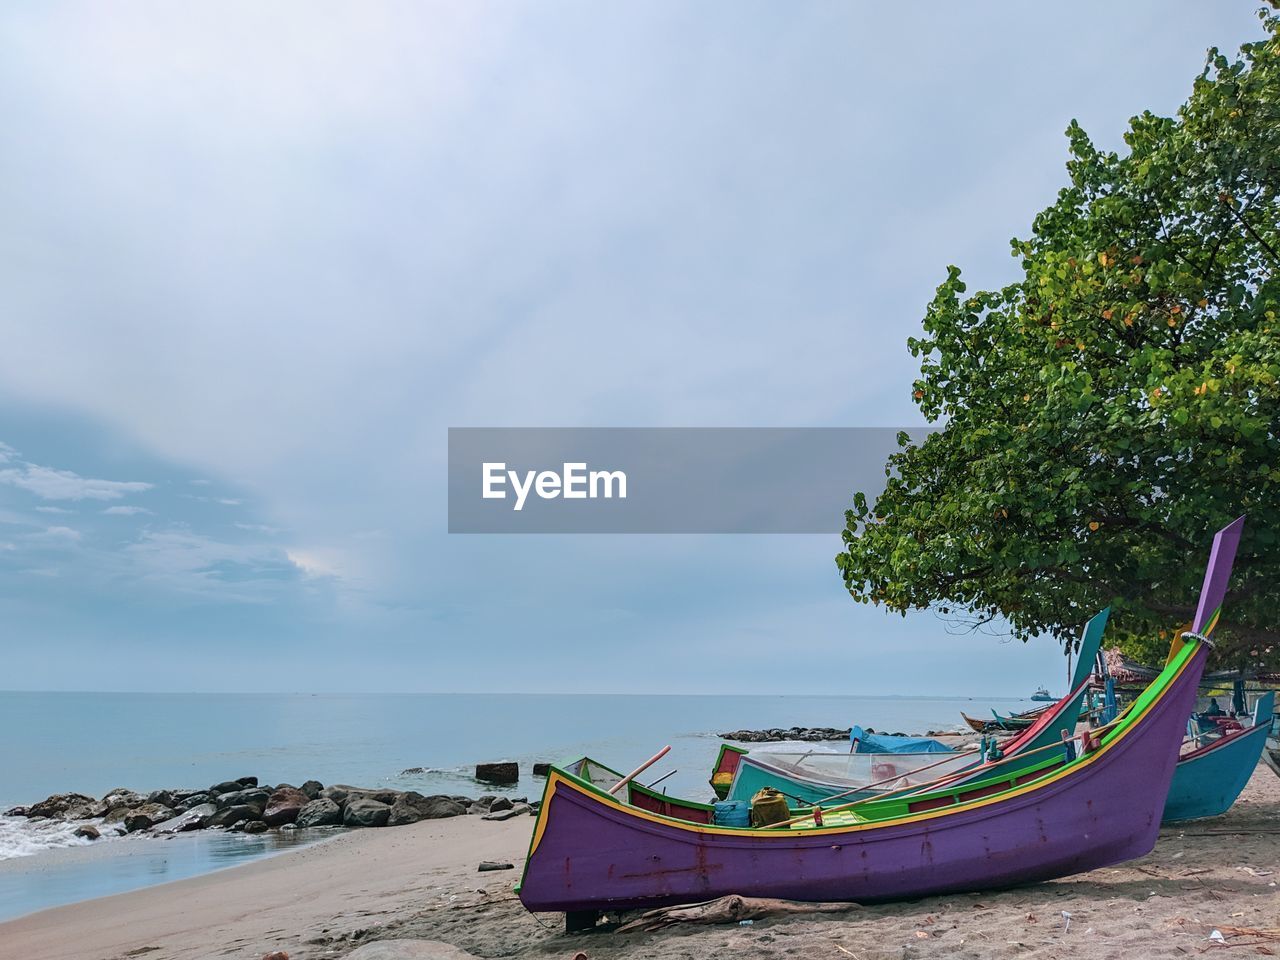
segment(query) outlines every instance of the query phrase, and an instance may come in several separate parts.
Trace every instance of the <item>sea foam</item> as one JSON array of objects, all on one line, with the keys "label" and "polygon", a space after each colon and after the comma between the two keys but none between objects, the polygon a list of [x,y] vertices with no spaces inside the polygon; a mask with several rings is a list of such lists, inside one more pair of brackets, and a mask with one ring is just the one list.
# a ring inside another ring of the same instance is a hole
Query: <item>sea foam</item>
[{"label": "sea foam", "polygon": [[[97,821],[82,821],[71,823],[58,820],[31,820],[21,817],[0,816],[0,861],[37,854],[49,849],[86,845],[94,841],[75,836],[75,829],[87,823],[97,825]],[[103,832],[104,837],[113,832],[108,829]]]}]

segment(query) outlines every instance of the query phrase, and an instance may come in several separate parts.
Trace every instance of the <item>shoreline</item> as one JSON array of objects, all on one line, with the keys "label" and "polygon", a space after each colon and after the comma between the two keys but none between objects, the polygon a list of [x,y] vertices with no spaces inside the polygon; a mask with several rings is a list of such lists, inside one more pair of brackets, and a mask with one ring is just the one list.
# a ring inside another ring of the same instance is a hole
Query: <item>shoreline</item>
[{"label": "shoreline", "polygon": [[[41,911],[0,925],[0,942],[24,960],[123,960],[128,955],[193,960],[215,956],[257,960],[274,951],[286,951],[291,960],[338,959],[371,940],[414,938],[446,941],[481,957],[569,957],[582,950],[594,960],[674,960],[687,956],[844,957],[849,950],[862,960],[914,957],[1073,957],[1096,960],[1114,956],[1181,957],[1205,948],[1212,929],[1274,928],[1280,910],[1280,780],[1261,763],[1236,806],[1225,816],[1164,829],[1154,851],[1137,861],[1013,890],[941,896],[843,911],[758,921],[749,927],[677,926],[657,933],[564,935],[560,916],[532,917],[512,893],[526,854],[532,821],[526,816],[503,822],[470,817],[424,821],[391,830],[355,830],[303,848],[197,877]],[[509,861],[516,869],[492,873],[476,872],[481,860]]]}]

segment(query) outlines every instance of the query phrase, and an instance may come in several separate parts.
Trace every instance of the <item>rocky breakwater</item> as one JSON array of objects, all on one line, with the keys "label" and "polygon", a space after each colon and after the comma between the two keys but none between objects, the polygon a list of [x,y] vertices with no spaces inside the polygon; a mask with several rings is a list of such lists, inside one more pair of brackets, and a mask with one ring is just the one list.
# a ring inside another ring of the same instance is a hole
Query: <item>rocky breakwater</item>
[{"label": "rocky breakwater", "polygon": [[314,779],[297,786],[290,784],[263,785],[254,777],[245,777],[194,789],[163,789],[144,794],[124,788],[114,789],[100,799],[77,793],[57,794],[29,806],[11,808],[4,815],[32,820],[83,821],[76,834],[90,840],[106,834],[132,834],[167,835],[202,829],[220,829],[249,833],[317,827],[395,827],[425,820],[471,815],[497,820],[534,812],[536,805],[494,796],[471,797],[446,795],[425,796],[417,792],[343,785],[326,786]]},{"label": "rocky breakwater", "polygon": [[760,730],[740,730],[717,734],[721,739],[748,743],[793,741],[812,742],[847,740],[850,734],[850,728],[811,727],[793,727],[791,728],[775,728]]}]

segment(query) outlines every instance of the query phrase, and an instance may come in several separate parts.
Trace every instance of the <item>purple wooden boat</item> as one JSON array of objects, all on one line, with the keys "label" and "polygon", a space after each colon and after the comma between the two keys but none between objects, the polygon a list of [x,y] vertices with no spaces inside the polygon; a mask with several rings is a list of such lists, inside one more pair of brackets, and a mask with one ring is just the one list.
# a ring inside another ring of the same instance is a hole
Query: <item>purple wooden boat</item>
[{"label": "purple wooden boat", "polygon": [[1240,532],[1241,520],[1217,534],[1195,623],[1182,648],[1094,750],[1053,769],[998,783],[988,781],[963,787],[944,802],[936,795],[905,800],[898,809],[882,803],[885,819],[865,820],[854,812],[846,824],[817,827],[810,821],[787,828],[747,829],[691,823],[630,806],[555,767],[547,782],[518,896],[530,911],[565,911],[572,927],[594,920],[597,911],[697,902],[728,894],[816,901],[881,901],[949,892],[988,889],[1056,878],[1142,856],[1152,849],[1208,647],[1197,633],[1217,616]]}]

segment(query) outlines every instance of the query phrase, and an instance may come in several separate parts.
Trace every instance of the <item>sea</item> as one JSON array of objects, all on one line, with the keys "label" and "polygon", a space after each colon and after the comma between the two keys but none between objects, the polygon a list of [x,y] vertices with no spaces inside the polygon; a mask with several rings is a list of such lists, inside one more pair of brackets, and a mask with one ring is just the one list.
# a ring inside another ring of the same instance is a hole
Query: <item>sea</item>
[{"label": "sea", "polygon": [[[708,774],[723,733],[743,729],[864,726],[892,734],[964,729],[958,711],[979,715],[1027,709],[1029,701],[1017,698],[548,694],[177,694],[0,692],[0,811],[72,790],[99,798],[117,786],[144,792],[164,788],[195,788],[252,774],[267,784],[319,781],[473,796],[488,793],[536,799],[544,783],[532,775],[532,763],[588,756],[627,773],[667,745],[672,750],[639,778],[675,795],[708,800]],[[167,839],[132,836],[90,842],[73,836],[73,826],[0,816],[0,921],[50,907],[206,873],[333,836],[331,829],[251,835],[204,830]],[[498,789],[473,779],[476,762],[516,760],[522,775],[516,786]]]}]

